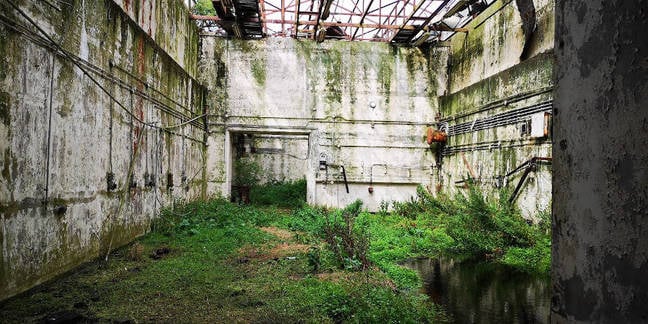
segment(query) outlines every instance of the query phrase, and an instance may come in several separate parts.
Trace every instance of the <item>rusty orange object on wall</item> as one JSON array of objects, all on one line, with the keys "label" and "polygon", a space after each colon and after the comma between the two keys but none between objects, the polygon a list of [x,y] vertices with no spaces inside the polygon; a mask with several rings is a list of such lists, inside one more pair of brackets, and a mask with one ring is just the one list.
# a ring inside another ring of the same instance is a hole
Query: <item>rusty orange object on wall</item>
[{"label": "rusty orange object on wall", "polygon": [[436,130],[431,127],[428,127],[427,132],[427,143],[430,144],[437,142],[438,143],[445,143],[447,138],[447,134],[444,132]]}]

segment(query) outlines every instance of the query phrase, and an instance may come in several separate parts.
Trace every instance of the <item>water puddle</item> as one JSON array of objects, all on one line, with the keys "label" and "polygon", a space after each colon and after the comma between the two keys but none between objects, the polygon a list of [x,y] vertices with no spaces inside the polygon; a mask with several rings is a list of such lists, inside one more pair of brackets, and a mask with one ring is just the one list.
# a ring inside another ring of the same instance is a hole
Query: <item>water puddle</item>
[{"label": "water puddle", "polygon": [[418,271],[424,282],[425,291],[435,303],[442,305],[453,318],[455,323],[548,323],[550,310],[550,278],[541,277],[515,272],[501,265],[466,261],[459,262],[446,258],[439,259],[417,259],[408,261],[402,265]]}]

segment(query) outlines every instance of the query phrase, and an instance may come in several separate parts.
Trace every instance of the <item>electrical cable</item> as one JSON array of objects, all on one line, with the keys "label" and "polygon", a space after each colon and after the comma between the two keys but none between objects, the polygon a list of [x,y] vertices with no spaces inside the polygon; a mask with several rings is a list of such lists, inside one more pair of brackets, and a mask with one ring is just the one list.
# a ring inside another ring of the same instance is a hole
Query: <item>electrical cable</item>
[{"label": "electrical cable", "polygon": [[[102,91],[107,92],[96,80],[89,75],[88,71],[91,71],[105,79],[117,84],[121,87],[128,90],[133,91],[139,96],[156,104],[155,108],[159,109],[181,120],[190,118],[157,99],[138,89],[133,89],[132,85],[125,82],[99,67],[71,53],[64,49],[43,32],[39,25],[34,25],[46,36],[45,39],[24,26],[3,15],[0,15],[0,21],[9,28],[19,33],[34,43],[58,52],[73,63],[83,71]],[[205,115],[189,119],[188,123],[204,131],[204,125],[194,122],[199,119]],[[157,88],[149,87],[154,91],[163,95],[164,98],[174,103],[185,110],[191,111],[165,95]],[[107,93],[112,102],[116,102],[122,109],[126,108],[111,94]],[[115,67],[123,71],[124,69],[118,66],[111,64],[110,68]],[[150,127],[155,127],[140,120],[140,122]],[[138,82],[143,82],[141,79],[135,78]],[[178,125],[174,125],[170,128],[178,127]],[[128,109],[124,110],[129,113]],[[82,64],[85,68],[81,67]],[[145,85],[149,88],[148,84]]]},{"label": "electrical cable", "polygon": [[120,108],[126,112],[134,120],[141,124],[146,125],[150,125],[134,115],[106,89],[93,77],[88,73],[84,67],[80,64],[66,51],[56,42],[49,36],[46,31],[42,29],[39,25],[16,4],[8,0],[4,0],[19,13],[36,28],[37,28],[50,43],[55,46],[56,49],[60,51],[71,61],[100,89],[112,100],[116,102]]}]

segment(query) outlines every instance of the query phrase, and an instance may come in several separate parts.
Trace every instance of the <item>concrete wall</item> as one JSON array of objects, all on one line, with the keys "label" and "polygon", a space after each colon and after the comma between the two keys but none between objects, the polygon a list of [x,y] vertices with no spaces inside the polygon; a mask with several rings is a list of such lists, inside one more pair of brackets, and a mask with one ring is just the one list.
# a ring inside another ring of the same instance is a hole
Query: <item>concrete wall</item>
[{"label": "concrete wall", "polygon": [[189,11],[186,4],[181,0],[114,0],[139,28],[154,40],[156,46],[165,52],[191,76],[196,78],[196,58],[198,54],[198,27],[189,19]]},{"label": "concrete wall", "polygon": [[[286,178],[284,170],[291,170],[292,177],[306,177],[309,187],[309,201],[320,205],[343,206],[360,197],[370,210],[376,210],[382,201],[405,200],[413,195],[418,184],[430,185],[436,163],[435,152],[425,142],[425,131],[438,113],[438,96],[445,92],[447,49],[438,47],[426,53],[416,48],[393,48],[386,44],[371,43],[327,42],[321,43],[288,39],[269,39],[258,41],[229,41],[205,35],[202,40],[200,67],[201,77],[210,91],[209,104],[217,113],[210,118],[212,133],[209,140],[208,177],[210,191],[228,194],[231,180],[231,134],[244,133],[284,136],[302,135],[300,140],[282,139],[284,144],[275,147],[274,154],[284,156],[264,160],[266,170],[277,170],[273,178]],[[344,184],[340,166],[344,166],[349,184],[349,194]],[[319,160],[327,161],[327,168],[320,170]],[[375,190],[372,195],[368,190],[371,184]]]},{"label": "concrete wall", "polygon": [[[162,129],[201,114],[203,90],[178,62],[164,51],[113,1],[58,1],[16,1],[19,8],[50,36],[51,41],[6,1],[0,3],[0,300],[18,293],[131,240],[147,231],[151,220],[161,207],[174,200],[197,196],[203,194],[204,134],[202,121],[170,129]],[[176,22],[178,26],[175,40],[185,48],[197,48],[196,37],[183,33],[193,33],[195,28]],[[191,70],[197,67],[195,58],[185,58],[184,66]],[[108,177],[112,173],[117,188],[108,189]],[[118,101],[112,101],[100,86]],[[52,8],[51,4],[60,6],[61,12]],[[156,15],[151,21],[161,19]]]},{"label": "concrete wall", "polygon": [[648,148],[645,143],[648,129],[648,41],[645,35],[648,1],[595,1],[561,1],[557,4],[556,35],[556,72],[554,146],[553,262],[552,267],[553,292],[552,303],[552,323],[644,323],[648,321],[648,280],[648,190]]},{"label": "concrete wall", "polygon": [[[550,0],[535,0],[537,28],[530,43],[528,59],[520,60],[525,40],[522,30],[522,23],[515,1],[498,1],[477,17],[467,27],[469,32],[456,34],[448,44],[450,48],[448,93],[440,99],[441,123],[450,129],[448,141],[443,151],[442,164],[437,180],[449,192],[462,191],[465,185],[462,181],[471,177],[487,191],[504,186],[514,189],[521,180],[524,170],[505,176],[533,157],[551,157],[551,135],[536,137],[522,134],[521,128],[529,123],[533,115],[551,111],[552,87],[554,16],[554,2]],[[525,217],[533,219],[539,211],[548,210],[551,203],[551,164],[539,163],[522,184],[520,193],[516,201]]]}]

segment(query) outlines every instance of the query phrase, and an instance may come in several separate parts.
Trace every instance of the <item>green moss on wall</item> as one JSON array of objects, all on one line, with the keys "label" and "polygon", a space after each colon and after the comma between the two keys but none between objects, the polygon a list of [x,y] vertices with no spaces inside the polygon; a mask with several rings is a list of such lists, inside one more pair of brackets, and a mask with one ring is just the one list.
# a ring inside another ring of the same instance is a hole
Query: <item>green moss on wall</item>
[{"label": "green moss on wall", "polygon": [[385,97],[385,103],[389,104],[390,100],[392,77],[394,72],[395,60],[395,55],[387,54],[385,55],[381,55],[378,67],[378,81],[382,89],[381,89]]},{"label": "green moss on wall", "polygon": [[507,98],[514,95],[537,90],[545,88],[552,85],[553,57],[552,53],[548,53],[538,55],[519,64],[472,85],[450,95],[441,97],[440,100],[442,116],[447,117],[456,114],[473,110],[484,104]]},{"label": "green moss on wall", "polygon": [[264,87],[266,82],[266,70],[267,68],[265,59],[256,59],[252,60],[251,65],[252,74],[256,82],[259,86]]},{"label": "green moss on wall", "polygon": [[[8,63],[9,57],[7,54],[8,50],[8,34],[4,27],[0,27],[0,81],[6,79],[7,72],[9,65]],[[17,53],[12,53],[13,58]]]},{"label": "green moss on wall", "polygon": [[342,84],[344,75],[342,69],[342,54],[340,48],[334,48],[322,52],[321,61],[325,70],[326,90],[326,95],[325,97],[328,103],[341,103],[342,93]]},{"label": "green moss on wall", "polygon": [[12,177],[11,176],[11,167],[10,167],[14,161],[13,157],[12,156],[10,148],[6,148],[4,152],[3,157],[3,169],[1,170],[1,174],[6,183],[10,185],[13,181]]},{"label": "green moss on wall", "polygon": [[11,104],[10,102],[11,98],[9,93],[2,91],[0,91],[0,122],[1,122],[6,126],[10,126],[11,122]]}]

